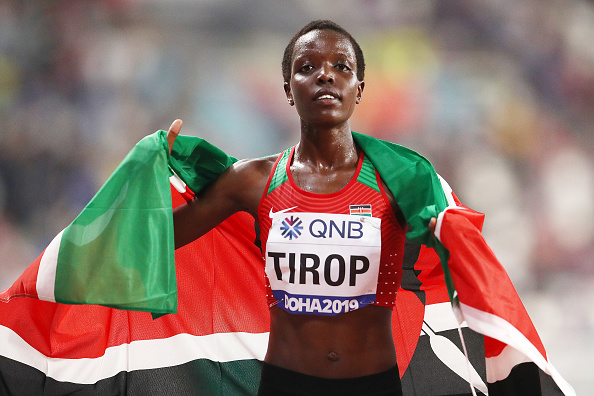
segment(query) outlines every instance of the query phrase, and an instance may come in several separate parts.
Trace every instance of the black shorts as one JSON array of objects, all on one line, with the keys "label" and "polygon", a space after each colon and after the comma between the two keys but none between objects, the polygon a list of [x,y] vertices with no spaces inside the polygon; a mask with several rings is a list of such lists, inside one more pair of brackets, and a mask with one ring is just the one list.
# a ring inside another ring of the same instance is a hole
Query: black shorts
[{"label": "black shorts", "polygon": [[384,372],[360,377],[343,379],[329,379],[312,376],[264,363],[258,396],[298,396],[313,395],[328,396],[332,395],[351,396],[361,395],[370,396],[402,396],[401,382],[397,366]]}]

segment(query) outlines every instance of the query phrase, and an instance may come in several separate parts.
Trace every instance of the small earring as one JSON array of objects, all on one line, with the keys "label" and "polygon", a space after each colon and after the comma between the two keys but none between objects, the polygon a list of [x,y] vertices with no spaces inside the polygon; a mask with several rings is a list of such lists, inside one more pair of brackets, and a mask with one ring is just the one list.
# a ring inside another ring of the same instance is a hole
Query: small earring
[{"label": "small earring", "polygon": [[293,103],[293,99],[288,99],[288,104],[291,106],[293,106],[294,102]]}]

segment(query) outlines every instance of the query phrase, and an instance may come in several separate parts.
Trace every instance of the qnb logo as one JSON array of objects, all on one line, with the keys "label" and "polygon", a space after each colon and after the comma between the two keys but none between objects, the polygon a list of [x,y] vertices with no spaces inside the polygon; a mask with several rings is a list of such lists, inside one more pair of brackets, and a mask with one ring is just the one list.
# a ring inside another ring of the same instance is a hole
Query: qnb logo
[{"label": "qnb logo", "polygon": [[280,228],[281,234],[284,238],[288,238],[290,240],[298,238],[301,234],[301,230],[303,229],[302,222],[298,217],[291,216],[284,219]]}]

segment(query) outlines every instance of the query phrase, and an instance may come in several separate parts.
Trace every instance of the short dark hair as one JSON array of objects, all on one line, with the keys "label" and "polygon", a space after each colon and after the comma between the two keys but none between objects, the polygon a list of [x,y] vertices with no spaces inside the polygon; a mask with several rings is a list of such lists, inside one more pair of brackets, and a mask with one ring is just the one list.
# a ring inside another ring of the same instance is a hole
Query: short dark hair
[{"label": "short dark hair", "polygon": [[329,20],[316,20],[307,24],[292,37],[285,49],[282,61],[282,72],[284,82],[289,82],[291,77],[291,69],[292,57],[296,41],[302,36],[314,30],[332,30],[346,37],[350,42],[353,48],[355,54],[357,66],[357,77],[359,81],[364,81],[365,64],[362,49],[352,35],[339,25]]}]

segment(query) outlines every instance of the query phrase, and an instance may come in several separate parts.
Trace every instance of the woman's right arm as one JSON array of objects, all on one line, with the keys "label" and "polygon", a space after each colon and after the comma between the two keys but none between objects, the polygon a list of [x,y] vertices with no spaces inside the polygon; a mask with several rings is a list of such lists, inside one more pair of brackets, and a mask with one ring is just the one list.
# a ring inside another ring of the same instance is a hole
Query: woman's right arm
[{"label": "woman's right arm", "polygon": [[[174,209],[173,214],[175,242],[175,247],[178,248],[191,242],[205,234],[233,214],[239,211],[246,211],[256,218],[258,205],[274,162],[274,157],[268,157],[263,159],[242,160],[232,165],[226,170],[210,185],[201,192],[191,201]],[[171,126],[167,134],[170,151],[181,128],[181,120],[176,120]]]}]

